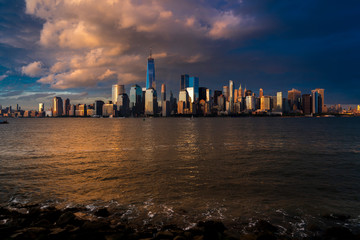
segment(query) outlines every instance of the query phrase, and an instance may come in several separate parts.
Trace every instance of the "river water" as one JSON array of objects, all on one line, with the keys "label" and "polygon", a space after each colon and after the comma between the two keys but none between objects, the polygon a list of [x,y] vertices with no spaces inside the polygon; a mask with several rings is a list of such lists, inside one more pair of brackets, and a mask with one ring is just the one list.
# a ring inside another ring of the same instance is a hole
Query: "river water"
[{"label": "river water", "polygon": [[[54,205],[61,208],[78,206],[85,207],[90,213],[101,207],[108,207],[114,216],[135,224],[151,224],[155,225],[176,224],[184,228],[190,227],[200,220],[221,220],[229,227],[240,231],[245,226],[259,219],[267,220],[294,236],[305,236],[310,225],[342,224],[353,229],[360,228],[360,118],[277,118],[210,118],[96,119],[84,118],[38,119],[9,119],[10,124],[0,126],[0,205],[5,206],[14,206],[18,204],[31,204]],[[330,216],[349,215],[349,219],[344,222]]]}]

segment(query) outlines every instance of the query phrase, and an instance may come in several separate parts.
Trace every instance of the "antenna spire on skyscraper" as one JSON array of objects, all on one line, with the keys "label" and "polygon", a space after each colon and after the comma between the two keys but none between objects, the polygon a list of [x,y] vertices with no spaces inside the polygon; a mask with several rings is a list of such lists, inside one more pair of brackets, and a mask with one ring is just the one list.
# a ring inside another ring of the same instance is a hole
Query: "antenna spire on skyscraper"
[{"label": "antenna spire on skyscraper", "polygon": [[149,57],[152,58],[152,48],[150,46],[150,52]]}]

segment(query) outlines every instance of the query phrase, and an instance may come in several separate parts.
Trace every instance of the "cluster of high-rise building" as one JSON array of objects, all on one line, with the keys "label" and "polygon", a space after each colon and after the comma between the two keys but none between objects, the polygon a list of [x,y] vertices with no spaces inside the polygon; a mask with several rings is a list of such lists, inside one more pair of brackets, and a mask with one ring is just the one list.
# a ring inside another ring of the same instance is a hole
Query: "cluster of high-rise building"
[{"label": "cluster of high-rise building", "polygon": [[[180,86],[178,99],[176,99],[171,90],[169,99],[167,99],[166,92],[166,84],[161,84],[161,94],[158,96],[156,88],[155,67],[155,61],[150,51],[150,55],[147,62],[146,87],[143,88],[136,84],[130,87],[129,96],[127,93],[124,85],[116,84],[112,86],[112,98],[107,103],[99,99],[92,104],[70,104],[70,98],[63,101],[61,97],[54,97],[51,105],[51,110],[46,111],[43,103],[39,103],[39,107],[38,111],[22,111],[18,105],[16,111],[9,108],[3,109],[0,106],[0,116],[25,117],[41,117],[50,116],[54,117],[67,116],[86,117],[84,116],[113,117],[163,116],[200,115],[204,116],[227,115],[258,114],[265,115],[281,115],[285,113],[311,115],[325,113],[343,113],[341,106],[337,105],[327,108],[325,104],[325,90],[317,88],[308,93],[302,94],[300,90],[295,89],[289,90],[286,97],[283,96],[283,92],[277,92],[275,96],[264,95],[264,91],[261,87],[257,95],[251,90],[243,88],[240,83],[239,88],[235,88],[235,84],[232,80],[220,90],[214,90],[204,87],[199,87],[199,78],[196,76],[191,76],[183,73],[180,77]],[[359,105],[356,112],[360,113],[360,107]]]}]

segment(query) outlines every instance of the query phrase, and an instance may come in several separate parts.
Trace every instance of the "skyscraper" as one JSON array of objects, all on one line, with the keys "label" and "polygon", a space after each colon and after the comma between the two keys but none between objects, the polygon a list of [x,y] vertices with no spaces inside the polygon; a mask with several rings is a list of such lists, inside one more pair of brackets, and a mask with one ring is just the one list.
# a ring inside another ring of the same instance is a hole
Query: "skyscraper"
[{"label": "skyscraper", "polygon": [[319,112],[319,100],[320,96],[318,92],[316,91],[312,91],[312,113],[314,114],[318,114]]},{"label": "skyscraper", "polygon": [[310,94],[303,94],[302,97],[302,105],[303,113],[307,115],[312,113],[312,98]]},{"label": "skyscraper", "polygon": [[323,112],[325,107],[324,96],[324,89],[315,88],[317,89],[313,90],[314,91],[318,92],[320,98],[319,105],[319,113]]},{"label": "skyscraper", "polygon": [[98,116],[102,116],[103,114],[102,110],[103,108],[104,102],[100,100],[96,100],[94,106],[95,104],[95,115]]},{"label": "skyscraper", "polygon": [[130,89],[130,109],[132,112],[132,113],[134,116],[140,114],[142,111],[142,90],[140,86],[135,84]]},{"label": "skyscraper", "polygon": [[189,80],[189,87],[193,87],[194,89],[194,100],[192,101],[197,101],[199,98],[199,78],[197,77],[190,77]]},{"label": "skyscraper", "polygon": [[277,92],[277,99],[276,104],[277,102],[276,111],[282,112],[283,110],[283,101],[282,92]]},{"label": "skyscraper", "polygon": [[234,102],[234,85],[232,80],[229,80],[229,112],[232,113],[234,108],[233,106]]},{"label": "skyscraper", "polygon": [[264,96],[263,93],[263,89],[261,87],[259,90],[259,98],[261,99],[262,96]]},{"label": "skyscraper", "polygon": [[156,90],[155,73],[155,65],[154,58],[152,58],[152,52],[150,49],[150,54],[148,60],[147,67],[146,84],[146,89],[154,88],[152,89]]},{"label": "skyscraper", "polygon": [[241,85],[241,83],[238,91],[238,97],[240,98],[244,97],[243,91]]},{"label": "skyscraper", "polygon": [[255,99],[255,97],[253,96],[246,96],[246,109],[250,111],[252,111],[256,109],[255,104],[256,104]]},{"label": "skyscraper", "polygon": [[53,116],[56,117],[58,116],[62,116],[63,112],[63,102],[61,98],[62,97],[57,97],[55,96],[53,100]]},{"label": "skyscraper", "polygon": [[195,102],[196,98],[195,94],[195,90],[194,87],[189,87],[187,88],[186,89],[186,90],[190,98],[190,102],[193,103]]},{"label": "skyscraper", "polygon": [[212,95],[211,89],[206,89],[206,100],[205,98],[206,102],[210,102],[211,100],[211,93]]},{"label": "skyscraper", "polygon": [[117,105],[120,116],[124,117],[127,116],[128,116],[129,110],[129,99],[127,94],[125,93],[123,93],[119,95],[117,101]]},{"label": "skyscraper", "polygon": [[297,90],[293,88],[293,89],[288,91],[288,99],[290,102],[290,107],[292,110],[296,110],[300,108],[301,91]]},{"label": "skyscraper", "polygon": [[64,103],[64,113],[62,113],[66,116],[69,116],[70,106],[71,108],[70,103],[70,102],[69,98],[67,98]]},{"label": "skyscraper", "polygon": [[202,100],[206,100],[206,96],[207,88],[203,87],[199,87],[199,101]]},{"label": "skyscraper", "polygon": [[157,99],[155,90],[152,88],[148,88],[150,89],[146,89],[145,98],[145,114],[148,115],[155,115],[157,112]]},{"label": "skyscraper", "polygon": [[161,86],[161,103],[165,102],[166,100],[166,86],[167,85],[163,84]]},{"label": "skyscraper", "polygon": [[271,97],[267,96],[262,96],[260,99],[261,103],[260,104],[260,109],[263,111],[267,111],[271,110]]},{"label": "skyscraper", "polygon": [[186,90],[187,87],[189,87],[189,76],[188,74],[184,74],[182,75],[181,76],[180,87],[180,91]]},{"label": "skyscraper", "polygon": [[112,85],[112,103],[115,104],[116,104],[117,98],[120,93],[120,85],[116,84],[114,85]]},{"label": "skyscraper", "polygon": [[[39,112],[44,112],[44,103],[39,103]],[[1,109],[0,108],[0,110],[1,110]]]},{"label": "skyscraper", "polygon": [[229,97],[229,87],[227,86],[223,86],[223,94],[225,98],[225,101],[228,101]]}]

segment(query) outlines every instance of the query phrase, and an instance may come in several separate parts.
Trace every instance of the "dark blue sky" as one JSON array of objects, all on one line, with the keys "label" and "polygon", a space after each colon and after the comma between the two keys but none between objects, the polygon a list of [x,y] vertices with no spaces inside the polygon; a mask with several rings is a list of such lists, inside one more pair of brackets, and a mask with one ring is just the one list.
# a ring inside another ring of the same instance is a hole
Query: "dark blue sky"
[{"label": "dark blue sky", "polygon": [[272,95],[279,91],[286,92],[294,87],[305,93],[316,88],[325,88],[325,104],[360,104],[360,75],[359,71],[360,55],[360,1],[323,1],[307,0],[299,1],[277,0],[259,1],[253,0],[231,1],[171,1],[167,0],[151,1],[110,0],[104,1],[86,0],[43,1],[37,0],[0,0],[0,105],[6,106],[18,103],[25,108],[36,108],[38,102],[43,102],[50,108],[50,99],[54,96],[69,97],[73,103],[90,103],[97,98],[108,100],[111,94],[111,85],[118,82],[125,84],[128,90],[133,83],[145,86],[146,59],[149,47],[153,48],[155,58],[157,86],[166,82],[168,90],[178,93],[180,74],[186,73],[200,77],[200,85],[215,89],[220,89],[232,79],[238,89],[240,84],[257,93],[259,88],[263,88],[266,95]]}]

